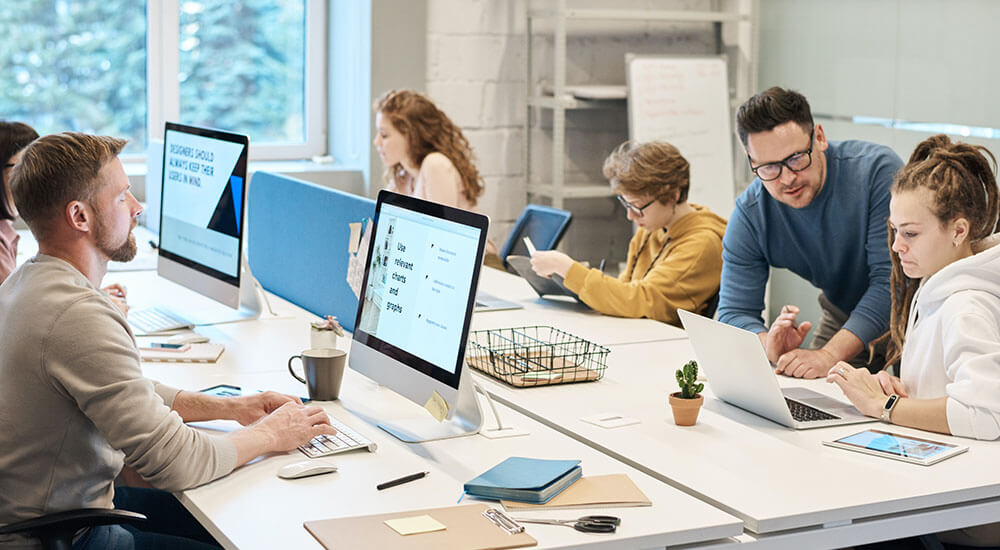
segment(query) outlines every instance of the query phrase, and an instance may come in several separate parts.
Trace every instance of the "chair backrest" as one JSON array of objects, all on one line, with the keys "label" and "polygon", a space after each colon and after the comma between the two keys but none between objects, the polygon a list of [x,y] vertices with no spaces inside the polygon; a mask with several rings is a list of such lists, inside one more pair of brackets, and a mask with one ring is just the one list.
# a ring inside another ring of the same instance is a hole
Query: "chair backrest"
[{"label": "chair backrest", "polygon": [[705,311],[701,314],[705,317],[710,319],[714,319],[719,304],[720,294],[717,290],[709,299],[707,303]]},{"label": "chair backrest", "polygon": [[370,199],[285,176],[266,172],[256,172],[250,181],[247,216],[248,258],[252,273],[265,289],[317,315],[334,315],[345,329],[353,331],[358,301],[346,280],[349,260],[348,248],[350,231],[349,223],[370,220],[374,214],[375,202]]},{"label": "chair backrest", "polygon": [[500,251],[500,256],[506,268],[506,257],[511,254],[528,256],[528,251],[523,242],[523,237],[528,236],[538,250],[550,250],[555,248],[564,234],[571,220],[572,214],[568,211],[551,207],[529,204],[519,217]]}]

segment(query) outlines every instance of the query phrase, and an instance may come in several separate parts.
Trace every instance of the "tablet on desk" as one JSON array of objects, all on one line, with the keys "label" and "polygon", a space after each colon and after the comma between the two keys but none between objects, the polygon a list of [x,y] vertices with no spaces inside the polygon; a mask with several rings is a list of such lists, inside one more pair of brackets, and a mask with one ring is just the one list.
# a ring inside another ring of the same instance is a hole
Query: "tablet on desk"
[{"label": "tablet on desk", "polygon": [[969,447],[935,441],[877,430],[869,429],[832,441],[823,441],[824,445],[851,450],[922,465],[931,465],[966,451]]},{"label": "tablet on desk", "polygon": [[553,296],[568,296],[574,299],[579,303],[583,303],[577,294],[565,286],[564,280],[561,276],[554,274],[550,277],[543,277],[534,272],[530,262],[530,258],[524,256],[510,255],[506,260],[511,267],[524,279],[525,279],[540,297]]}]

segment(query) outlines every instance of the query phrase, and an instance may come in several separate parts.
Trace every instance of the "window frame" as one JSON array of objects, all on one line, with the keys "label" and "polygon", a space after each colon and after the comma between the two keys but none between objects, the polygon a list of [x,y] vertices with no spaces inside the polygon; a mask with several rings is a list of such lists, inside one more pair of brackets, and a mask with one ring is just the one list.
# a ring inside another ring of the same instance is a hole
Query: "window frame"
[{"label": "window frame", "polygon": [[[327,8],[325,0],[305,0],[304,12],[305,24],[305,64],[304,117],[305,141],[301,143],[278,143],[256,144],[251,135],[249,155],[252,161],[309,159],[327,152],[326,58],[327,54]],[[179,82],[176,76],[179,72],[179,6],[180,0],[147,0],[147,138],[162,140],[165,121],[180,121]],[[135,155],[134,160],[141,161],[146,155]]]}]

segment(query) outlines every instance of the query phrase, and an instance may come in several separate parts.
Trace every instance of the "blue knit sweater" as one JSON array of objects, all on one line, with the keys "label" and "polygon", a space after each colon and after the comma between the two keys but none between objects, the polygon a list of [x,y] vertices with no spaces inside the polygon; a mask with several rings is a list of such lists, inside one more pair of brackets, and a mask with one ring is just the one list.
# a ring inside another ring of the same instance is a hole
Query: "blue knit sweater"
[{"label": "blue knit sweater", "polygon": [[819,193],[807,207],[796,209],[774,200],[757,178],[738,199],[723,240],[723,265],[718,318],[723,322],[758,333],[767,330],[761,315],[770,266],[786,268],[811,282],[837,307],[851,315],[844,327],[866,344],[886,331],[890,314],[889,276],[891,268],[887,235],[887,223],[891,184],[902,163],[901,159],[888,147],[860,141],[831,142],[826,154],[827,170],[826,182]]}]

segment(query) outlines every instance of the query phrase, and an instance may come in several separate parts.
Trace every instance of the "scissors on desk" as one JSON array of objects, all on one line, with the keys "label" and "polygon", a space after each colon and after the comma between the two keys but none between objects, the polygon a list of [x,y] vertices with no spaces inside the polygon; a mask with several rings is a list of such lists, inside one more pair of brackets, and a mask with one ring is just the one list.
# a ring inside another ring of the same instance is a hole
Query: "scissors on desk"
[{"label": "scissors on desk", "polygon": [[569,526],[581,532],[598,533],[614,533],[621,522],[621,519],[614,516],[600,515],[589,515],[574,519],[543,519],[513,518],[520,523],[531,523]]}]

